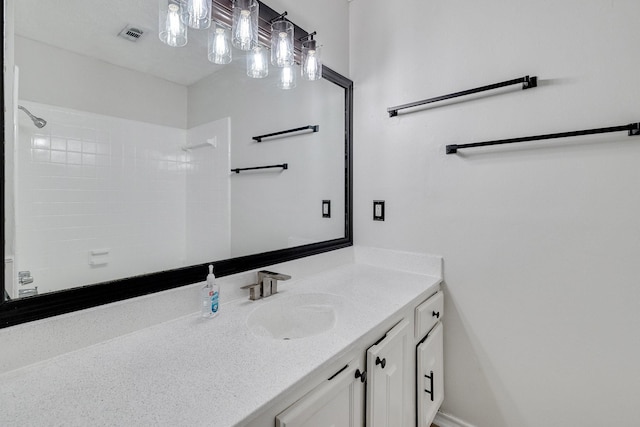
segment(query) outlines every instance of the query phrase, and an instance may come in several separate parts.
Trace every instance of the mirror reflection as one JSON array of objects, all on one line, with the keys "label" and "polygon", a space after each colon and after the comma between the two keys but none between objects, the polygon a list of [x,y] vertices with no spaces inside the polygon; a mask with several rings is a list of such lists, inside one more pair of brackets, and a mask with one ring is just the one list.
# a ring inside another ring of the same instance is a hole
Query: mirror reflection
[{"label": "mirror reflection", "polygon": [[[273,68],[265,79],[251,79],[246,75],[246,54],[234,49],[232,62],[224,67],[207,61],[207,30],[189,32],[188,46],[173,48],[161,42],[157,35],[158,10],[156,2],[119,0],[109,2],[70,0],[60,2],[22,0],[13,2],[14,34],[8,36],[14,47],[15,67],[7,72],[13,82],[13,98],[7,93],[6,102],[14,108],[15,126],[6,139],[6,161],[5,241],[5,288],[11,299],[234,257],[345,237],[345,120],[344,89],[326,80],[308,81],[298,78],[295,89],[280,90],[278,69]],[[318,127],[318,132],[300,131],[255,141],[253,137],[311,125]],[[235,173],[230,170],[287,163],[287,168],[259,169]],[[143,34],[134,40],[121,36],[133,27]],[[330,217],[326,216],[326,200],[330,201]]]}]

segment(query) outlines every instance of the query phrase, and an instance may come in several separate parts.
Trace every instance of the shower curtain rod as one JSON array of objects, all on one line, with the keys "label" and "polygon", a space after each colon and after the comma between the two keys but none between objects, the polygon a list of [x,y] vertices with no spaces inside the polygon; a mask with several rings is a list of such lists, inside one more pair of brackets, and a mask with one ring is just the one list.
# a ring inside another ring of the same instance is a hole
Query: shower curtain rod
[{"label": "shower curtain rod", "polygon": [[625,131],[628,131],[628,136],[640,136],[640,122],[626,125],[610,127],[584,130],[532,136],[473,143],[467,144],[455,144],[446,146],[446,154],[455,154],[460,149],[496,145],[524,142],[531,141],[550,139],[569,137]]}]

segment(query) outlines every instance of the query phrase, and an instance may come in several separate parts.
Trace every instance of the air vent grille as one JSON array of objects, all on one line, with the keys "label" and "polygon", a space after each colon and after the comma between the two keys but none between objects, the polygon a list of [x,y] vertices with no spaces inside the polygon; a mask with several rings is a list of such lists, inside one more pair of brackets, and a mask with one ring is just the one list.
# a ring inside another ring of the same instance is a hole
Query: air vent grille
[{"label": "air vent grille", "polygon": [[121,31],[118,35],[123,38],[130,41],[135,42],[139,40],[145,32],[143,29],[129,25],[126,25]]}]

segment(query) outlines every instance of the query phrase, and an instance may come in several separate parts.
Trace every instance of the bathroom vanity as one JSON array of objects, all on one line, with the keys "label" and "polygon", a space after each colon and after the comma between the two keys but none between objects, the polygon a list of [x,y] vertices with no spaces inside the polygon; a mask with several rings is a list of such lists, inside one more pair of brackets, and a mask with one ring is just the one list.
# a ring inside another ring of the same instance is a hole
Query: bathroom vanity
[{"label": "bathroom vanity", "polygon": [[[297,426],[313,420],[319,424],[355,425],[384,426],[414,426],[429,425],[443,398],[442,379],[442,260],[438,257],[358,247],[339,250],[330,256],[341,261],[320,270],[321,256],[310,257],[268,268],[293,277],[279,286],[279,294],[251,302],[247,291],[239,288],[246,284],[247,274],[220,279],[222,302],[220,315],[212,320],[199,318],[195,299],[193,313],[0,374],[0,411],[3,425],[124,425]],[[146,310],[155,310],[154,299],[161,296],[151,295],[145,302]],[[83,313],[67,314],[67,321]],[[46,329],[49,319],[39,322]]]}]

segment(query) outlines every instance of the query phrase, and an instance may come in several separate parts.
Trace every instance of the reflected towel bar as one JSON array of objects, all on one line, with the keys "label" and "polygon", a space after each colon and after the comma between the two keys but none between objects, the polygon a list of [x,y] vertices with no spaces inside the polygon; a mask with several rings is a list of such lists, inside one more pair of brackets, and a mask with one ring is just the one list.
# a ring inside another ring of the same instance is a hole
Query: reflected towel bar
[{"label": "reflected towel bar", "polygon": [[522,90],[537,87],[537,76],[524,76],[524,77],[493,84],[441,96],[406,104],[388,108],[387,110],[390,118],[391,117],[397,116],[399,110],[410,108],[427,104],[437,102],[454,98],[503,87],[522,83],[523,85]]},{"label": "reflected towel bar", "polygon": [[253,137],[251,138],[257,142],[262,142],[262,138],[266,138],[296,132],[306,130],[312,130],[312,133],[319,132],[319,125],[308,125],[306,126],[297,128],[268,134]]},{"label": "reflected towel bar", "polygon": [[235,172],[237,174],[241,172],[241,171],[256,170],[266,169],[277,168],[281,168],[284,170],[288,169],[288,164],[286,163],[282,163],[284,164],[265,166],[252,167],[244,168],[239,168],[231,169],[231,172]]},{"label": "reflected towel bar", "polygon": [[640,123],[632,123],[627,125],[612,127],[584,130],[551,134],[515,138],[482,142],[457,145],[446,145],[446,154],[455,154],[459,149],[506,144],[531,141],[588,135],[625,131],[628,131],[628,136],[640,136]]}]

